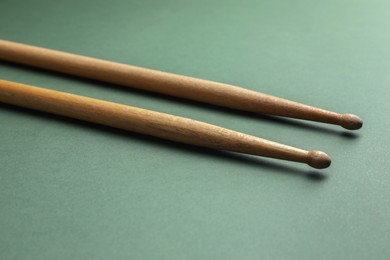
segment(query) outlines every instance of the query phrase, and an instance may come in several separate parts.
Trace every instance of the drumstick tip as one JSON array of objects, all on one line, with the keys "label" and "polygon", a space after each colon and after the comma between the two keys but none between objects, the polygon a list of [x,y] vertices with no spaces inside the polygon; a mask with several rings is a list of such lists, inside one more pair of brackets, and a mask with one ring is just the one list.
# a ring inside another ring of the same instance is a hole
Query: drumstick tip
[{"label": "drumstick tip", "polygon": [[363,124],[363,120],[357,116],[352,114],[343,114],[341,118],[341,122],[340,125],[344,128],[350,130],[356,130],[361,128]]},{"label": "drumstick tip", "polygon": [[319,151],[309,151],[308,154],[308,159],[307,164],[312,167],[314,168],[321,169],[329,167],[331,163],[331,159],[329,155],[323,152]]}]

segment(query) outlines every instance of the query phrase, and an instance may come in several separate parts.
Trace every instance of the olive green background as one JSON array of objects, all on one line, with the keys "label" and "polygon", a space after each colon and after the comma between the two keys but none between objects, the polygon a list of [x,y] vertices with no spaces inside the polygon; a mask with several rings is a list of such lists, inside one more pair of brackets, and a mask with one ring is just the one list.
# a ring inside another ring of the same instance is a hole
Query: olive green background
[{"label": "olive green background", "polygon": [[332,156],[333,164],[327,170],[314,171],[305,165],[251,156],[209,150],[183,145],[6,105],[0,105],[0,259],[390,259],[390,177],[389,170],[390,84],[390,1],[378,1],[307,1],[258,1],[174,1],[170,0],[114,1],[50,0],[28,1],[0,0],[0,38],[176,73],[233,84],[343,113],[355,113],[363,118],[365,124],[361,130],[349,133],[340,127],[302,121],[254,115],[77,78],[2,62],[0,66],[0,78],[116,102],[192,118],[302,148],[323,150]]}]

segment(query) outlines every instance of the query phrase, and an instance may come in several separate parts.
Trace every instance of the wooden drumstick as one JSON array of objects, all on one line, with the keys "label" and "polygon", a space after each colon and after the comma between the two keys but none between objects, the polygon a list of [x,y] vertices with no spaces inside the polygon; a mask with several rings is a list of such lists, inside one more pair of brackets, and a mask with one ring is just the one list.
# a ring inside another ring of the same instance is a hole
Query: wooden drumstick
[{"label": "wooden drumstick", "polygon": [[304,163],[316,168],[327,168],[330,164],[332,159],[326,154],[319,151],[307,151],[256,137],[220,127],[185,118],[138,108],[100,100],[26,85],[3,80],[0,80],[0,102],[60,115],[109,126],[143,134],[183,143],[215,149],[256,155],[273,158]]},{"label": "wooden drumstick", "polygon": [[295,118],[339,125],[350,130],[359,129],[363,122],[359,117],[349,114],[341,114],[310,106],[273,96],[226,84],[189,77],[133,66],[87,57],[8,41],[0,40],[0,59],[3,60],[37,67],[73,75],[135,88],[193,100],[244,111]]}]

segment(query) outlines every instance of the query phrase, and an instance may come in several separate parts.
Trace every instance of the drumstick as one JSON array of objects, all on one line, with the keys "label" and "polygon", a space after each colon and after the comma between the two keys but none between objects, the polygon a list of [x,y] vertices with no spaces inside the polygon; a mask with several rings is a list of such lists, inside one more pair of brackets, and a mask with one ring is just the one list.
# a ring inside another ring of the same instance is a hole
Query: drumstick
[{"label": "drumstick", "polygon": [[138,108],[100,100],[21,84],[8,81],[0,80],[0,102],[69,117],[139,133],[173,141],[209,148],[256,155],[273,158],[304,163],[316,168],[327,168],[330,164],[332,159],[326,154],[319,151],[307,151],[256,137],[209,124],[185,118]]},{"label": "drumstick", "polygon": [[97,59],[18,43],[0,40],[0,59],[7,61],[28,65],[87,78],[169,95],[240,110],[257,113],[295,118],[339,125],[349,130],[359,129],[362,125],[362,121],[359,117],[349,114],[341,114],[306,105],[258,92],[226,84],[189,77],[133,66]]}]

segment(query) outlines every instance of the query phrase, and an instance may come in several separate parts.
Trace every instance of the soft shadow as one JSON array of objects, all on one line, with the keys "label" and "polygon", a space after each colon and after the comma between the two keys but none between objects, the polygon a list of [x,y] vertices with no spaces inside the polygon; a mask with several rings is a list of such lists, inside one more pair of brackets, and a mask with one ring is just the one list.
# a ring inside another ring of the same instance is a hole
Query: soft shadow
[{"label": "soft shadow", "polygon": [[336,135],[348,139],[353,139],[357,137],[355,134],[343,131],[343,132],[333,129],[321,126],[316,123],[302,120],[286,118],[282,117],[265,115],[260,115],[252,112],[240,111],[199,102],[170,96],[162,94],[150,92],[133,88],[126,87],[118,85],[70,75],[52,71],[37,68],[25,65],[16,64],[10,62],[0,61],[0,65],[11,67],[23,71],[31,72],[50,75],[56,77],[61,77],[70,79],[76,82],[83,82],[87,84],[93,84],[94,86],[107,89],[108,88],[115,89],[116,91],[129,92],[151,99],[157,99],[155,100],[163,99],[173,103],[178,103],[182,105],[186,105],[202,107],[211,110],[217,111],[220,113],[228,114],[253,119],[260,119],[272,123],[292,127],[315,131],[319,133]]},{"label": "soft shadow", "polygon": [[323,174],[317,171],[309,171],[306,176],[310,181],[316,181],[314,182],[321,181],[322,181],[326,179],[327,177],[328,179],[328,175]]},{"label": "soft shadow", "polygon": [[[254,156],[230,152],[220,151],[184,144],[174,142],[157,138],[110,127],[87,122],[65,117],[19,107],[0,103],[0,110],[5,110],[13,113],[28,114],[29,116],[38,117],[41,119],[52,122],[55,121],[59,123],[68,124],[78,128],[96,132],[103,132],[106,134],[131,140],[140,140],[151,145],[162,147],[165,149],[172,149],[177,150],[198,156],[210,156],[222,162],[227,161],[247,166],[266,169],[273,172],[298,176],[307,177],[311,180],[324,180],[326,176],[322,173],[311,170],[304,170],[294,167],[283,165],[283,161],[275,162],[269,161],[265,157],[264,159]],[[317,176],[317,178],[313,178],[312,176]]]},{"label": "soft shadow", "polygon": [[349,132],[345,132],[347,131],[340,133],[340,137],[341,136],[348,139],[355,139],[359,138],[359,135],[355,133]]}]

